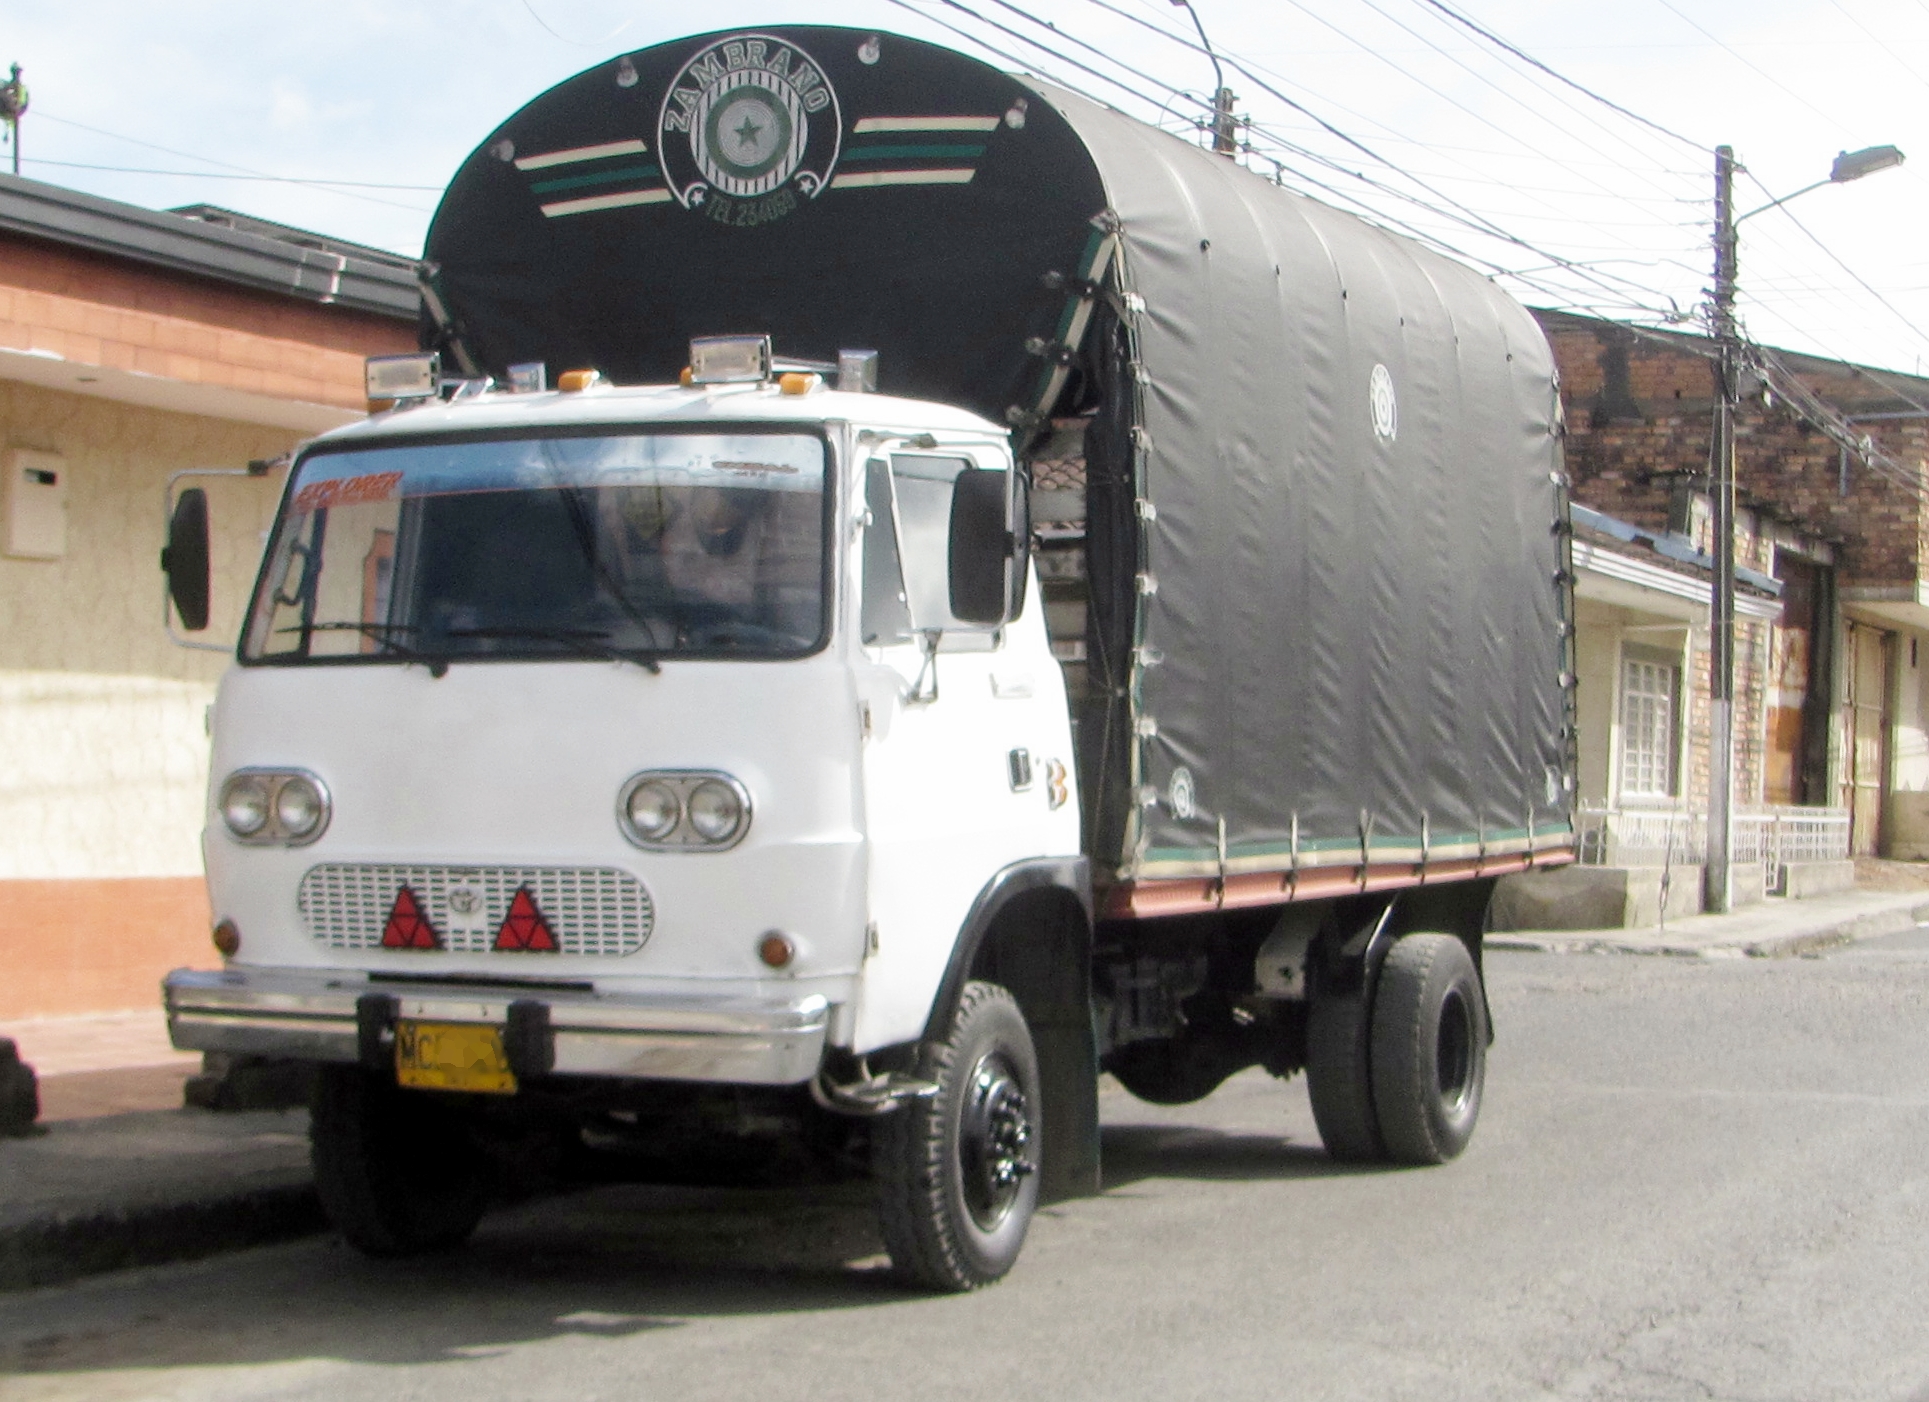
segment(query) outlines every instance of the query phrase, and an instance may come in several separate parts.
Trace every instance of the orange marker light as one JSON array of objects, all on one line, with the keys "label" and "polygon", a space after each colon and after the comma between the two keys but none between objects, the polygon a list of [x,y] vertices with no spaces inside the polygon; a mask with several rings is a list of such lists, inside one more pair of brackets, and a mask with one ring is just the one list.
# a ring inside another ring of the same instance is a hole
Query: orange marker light
[{"label": "orange marker light", "polygon": [[223,918],[212,930],[212,941],[218,952],[225,958],[233,958],[241,948],[241,934],[237,925],[232,919]]},{"label": "orange marker light", "polygon": [[603,379],[599,371],[592,369],[574,369],[562,372],[557,383],[558,390],[567,393],[580,392],[602,383]]},{"label": "orange marker light", "polygon": [[796,956],[796,948],[792,940],[781,932],[773,931],[763,936],[758,945],[758,955],[762,962],[774,969],[782,969],[789,966]]},{"label": "orange marker light", "polygon": [[779,377],[780,392],[785,395],[796,396],[808,395],[822,383],[820,377],[814,373],[789,372]]},{"label": "orange marker light", "polygon": [[679,384],[683,387],[688,388],[692,386],[694,381],[694,373],[692,367],[686,365],[679,373]]}]

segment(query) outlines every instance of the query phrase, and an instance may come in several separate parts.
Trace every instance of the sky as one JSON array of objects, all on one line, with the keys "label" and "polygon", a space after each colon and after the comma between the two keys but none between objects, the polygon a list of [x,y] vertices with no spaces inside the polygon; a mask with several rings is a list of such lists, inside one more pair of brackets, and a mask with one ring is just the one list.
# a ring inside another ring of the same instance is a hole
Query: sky
[{"label": "sky", "polygon": [[[1735,191],[1738,214],[1826,178],[1837,152],[1892,143],[1915,160],[1851,184],[1827,185],[1741,223],[1740,309],[1747,334],[1763,343],[1910,372],[1929,371],[1929,0],[1192,0],[1244,118],[1242,161],[1261,175],[1436,244],[1498,279],[1523,301],[1658,325],[1701,326],[1710,277],[1714,146],[1728,143],[1745,169]],[[699,31],[793,23],[831,23],[928,39],[1080,89],[1192,140],[1215,80],[1187,11],[1166,0],[712,0],[703,7],[624,0],[356,0],[281,6],[219,0],[0,0],[0,64],[21,63],[32,100],[21,131],[22,175],[156,209],[207,202],[411,255],[418,254],[442,184],[499,123],[549,86],[615,55]]]}]

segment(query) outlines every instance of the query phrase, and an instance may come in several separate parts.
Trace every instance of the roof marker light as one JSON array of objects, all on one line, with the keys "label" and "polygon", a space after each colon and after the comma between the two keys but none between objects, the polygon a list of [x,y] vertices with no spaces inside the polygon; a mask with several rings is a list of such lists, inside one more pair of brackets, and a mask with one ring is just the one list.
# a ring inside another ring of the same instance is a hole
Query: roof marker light
[{"label": "roof marker light", "polygon": [[371,400],[394,401],[435,397],[438,393],[440,377],[440,359],[437,353],[412,354],[368,357],[365,361],[366,397]]},{"label": "roof marker light", "polygon": [[820,386],[822,382],[821,377],[814,373],[800,372],[790,372],[779,377],[779,389],[782,394],[792,396],[808,395]]},{"label": "roof marker light", "polygon": [[876,391],[879,354],[876,350],[839,349],[837,361],[837,389],[844,392],[867,393]]},{"label": "roof marker light", "polygon": [[771,377],[772,355],[770,337],[761,336],[694,337],[690,343],[691,383],[697,385],[765,382]]},{"label": "roof marker light", "polygon": [[573,369],[563,372],[558,378],[557,389],[564,393],[576,393],[599,386],[604,383],[601,373],[594,369]]}]

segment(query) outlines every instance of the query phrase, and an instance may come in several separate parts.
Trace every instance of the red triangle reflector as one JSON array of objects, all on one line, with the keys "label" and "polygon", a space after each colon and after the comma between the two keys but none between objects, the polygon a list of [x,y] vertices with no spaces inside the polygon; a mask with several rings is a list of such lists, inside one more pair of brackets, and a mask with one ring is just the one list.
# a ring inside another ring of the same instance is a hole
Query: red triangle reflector
[{"label": "red triangle reflector", "polygon": [[507,914],[498,932],[494,947],[498,951],[511,950],[556,952],[559,946],[546,921],[537,907],[527,886],[521,886],[514,894]]},{"label": "red triangle reflector", "polygon": [[393,949],[437,949],[441,947],[439,936],[421,909],[417,897],[406,884],[399,889],[380,942],[382,947]]}]

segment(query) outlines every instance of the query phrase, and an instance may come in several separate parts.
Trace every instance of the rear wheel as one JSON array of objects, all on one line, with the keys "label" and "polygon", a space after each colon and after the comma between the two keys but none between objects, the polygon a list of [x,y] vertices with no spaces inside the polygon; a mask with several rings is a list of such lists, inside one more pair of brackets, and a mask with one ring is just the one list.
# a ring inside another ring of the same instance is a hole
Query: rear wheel
[{"label": "rear wheel", "polygon": [[1308,1017],[1306,1066],[1310,1104],[1328,1156],[1342,1162],[1367,1163],[1383,1161],[1386,1155],[1375,1110],[1371,1070],[1372,1009],[1365,990],[1341,992],[1326,987],[1315,991]]},{"label": "rear wheel", "polygon": [[1420,1165],[1442,1163],[1458,1155],[1470,1140],[1478,1117],[1483,1090],[1488,1031],[1479,976],[1463,941],[1445,934],[1417,932],[1395,942],[1382,967],[1372,1009],[1372,1087],[1380,1134],[1389,1156],[1396,1162]]},{"label": "rear wheel", "polygon": [[920,1074],[939,1085],[937,1095],[908,1102],[879,1120],[872,1143],[881,1232],[897,1273],[909,1281],[937,1290],[964,1291],[992,1283],[1005,1276],[1019,1255],[1038,1197],[1040,1092],[1036,1057],[1027,1025],[1010,993],[995,984],[974,981],[965,986],[946,1039],[924,1051]]},{"label": "rear wheel", "polygon": [[455,1247],[472,1235],[488,1202],[487,1166],[469,1128],[452,1104],[432,1093],[400,1090],[390,1079],[351,1066],[325,1066],[317,1077],[311,1109],[311,1155],[317,1191],[328,1217],[353,1247],[373,1257],[399,1257]]}]

